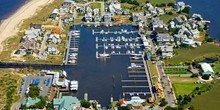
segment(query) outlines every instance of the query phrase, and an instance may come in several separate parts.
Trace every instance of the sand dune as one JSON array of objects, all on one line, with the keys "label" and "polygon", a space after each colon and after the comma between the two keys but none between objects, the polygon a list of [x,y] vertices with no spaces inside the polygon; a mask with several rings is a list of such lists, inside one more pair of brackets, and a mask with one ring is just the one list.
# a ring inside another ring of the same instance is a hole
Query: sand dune
[{"label": "sand dune", "polygon": [[34,15],[36,12],[38,10],[43,6],[48,4],[54,1],[52,0],[33,0],[29,2],[24,5],[20,8],[12,15],[8,18],[4,20],[0,26],[0,51],[1,53],[3,49],[2,44],[3,41],[14,35],[18,32],[18,27],[17,29],[18,24],[22,22],[22,20],[26,19]]}]

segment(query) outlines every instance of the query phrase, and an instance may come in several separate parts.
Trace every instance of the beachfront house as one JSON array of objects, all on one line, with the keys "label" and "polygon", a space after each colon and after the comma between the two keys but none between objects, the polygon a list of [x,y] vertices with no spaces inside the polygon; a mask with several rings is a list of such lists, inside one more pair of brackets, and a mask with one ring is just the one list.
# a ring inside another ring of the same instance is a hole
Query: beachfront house
[{"label": "beachfront house", "polygon": [[98,15],[97,14],[94,18],[95,23],[96,22],[100,22],[101,21],[101,17]]},{"label": "beachfront house", "polygon": [[59,98],[53,99],[53,105],[55,109],[56,110],[76,110],[80,109],[81,104],[79,99],[77,97],[69,96],[62,96],[62,98]]},{"label": "beachfront house", "polygon": [[79,4],[79,7],[78,5],[76,9],[77,11],[77,12],[81,13],[85,13],[85,8],[84,4]]},{"label": "beachfront house", "polygon": [[48,45],[47,49],[46,50],[48,54],[58,55],[59,53],[58,48],[57,50],[57,46],[53,45]]},{"label": "beachfront house", "polygon": [[18,48],[16,52],[14,53],[20,55],[33,54],[34,50],[36,46],[35,45],[35,40],[31,39],[23,39]]},{"label": "beachfront house", "polygon": [[87,22],[91,22],[92,20],[92,13],[86,13],[85,16],[85,21]]},{"label": "beachfront house", "polygon": [[99,15],[99,8],[97,8],[93,10],[94,16],[97,15]]},{"label": "beachfront house", "polygon": [[66,0],[63,2],[63,6],[68,6],[69,7],[74,6],[72,5],[76,2],[72,0]]},{"label": "beachfront house", "polygon": [[56,19],[59,13],[59,9],[54,9],[51,15],[50,14],[50,18]]},{"label": "beachfront house", "polygon": [[181,24],[186,21],[187,21],[187,17],[184,15],[180,15],[177,17],[173,19],[175,20],[172,20],[176,23],[174,24]]},{"label": "beachfront house", "polygon": [[69,11],[69,7],[67,6],[60,6],[59,11],[61,13],[68,13]]},{"label": "beachfront house", "polygon": [[152,17],[152,22],[151,22],[153,30],[156,30],[154,29],[158,27],[161,28],[165,28],[167,31],[167,25],[164,23],[162,23],[164,22],[157,17],[153,18]]},{"label": "beachfront house", "polygon": [[30,39],[28,40],[32,39],[36,41],[36,40],[40,40],[41,42],[42,38],[42,37],[39,36],[43,33],[42,32],[41,29],[36,29],[32,27],[28,30],[26,30],[24,36],[23,35],[22,39]]},{"label": "beachfront house", "polygon": [[42,30],[42,25],[40,24],[35,24],[31,23],[30,26],[30,30],[31,28],[38,29]]},{"label": "beachfront house", "polygon": [[177,2],[175,6],[176,6],[176,11],[182,11],[185,7],[185,3],[181,1],[182,2]]}]

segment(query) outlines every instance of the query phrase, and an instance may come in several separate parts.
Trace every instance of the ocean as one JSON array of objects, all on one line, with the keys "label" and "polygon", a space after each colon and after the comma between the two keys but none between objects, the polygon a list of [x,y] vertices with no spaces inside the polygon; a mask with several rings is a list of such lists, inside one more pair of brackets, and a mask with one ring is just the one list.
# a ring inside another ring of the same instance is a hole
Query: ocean
[{"label": "ocean", "polygon": [[11,14],[13,13],[27,1],[29,0],[0,0],[0,11],[1,9],[0,13],[1,17],[0,15],[0,21],[7,18]]}]

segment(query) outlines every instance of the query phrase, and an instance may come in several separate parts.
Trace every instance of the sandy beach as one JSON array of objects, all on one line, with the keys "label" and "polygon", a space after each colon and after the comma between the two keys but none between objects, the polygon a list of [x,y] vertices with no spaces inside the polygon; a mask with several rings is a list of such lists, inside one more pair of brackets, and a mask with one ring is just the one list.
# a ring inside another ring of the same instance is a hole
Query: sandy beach
[{"label": "sandy beach", "polygon": [[32,0],[30,1],[22,6],[22,7],[17,10],[14,14],[10,16],[6,19],[4,20],[0,26],[0,51],[1,53],[3,49],[2,44],[3,41],[14,35],[18,32],[18,28],[17,27],[22,21],[23,20],[28,18],[34,15],[36,12],[38,10],[43,6],[48,4],[54,1],[55,0]]}]

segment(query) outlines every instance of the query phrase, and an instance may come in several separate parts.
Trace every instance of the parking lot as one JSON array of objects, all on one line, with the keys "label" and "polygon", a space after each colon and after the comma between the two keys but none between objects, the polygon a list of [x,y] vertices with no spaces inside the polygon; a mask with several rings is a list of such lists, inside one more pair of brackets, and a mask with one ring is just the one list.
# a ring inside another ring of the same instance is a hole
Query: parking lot
[{"label": "parking lot", "polygon": [[[28,76],[27,75],[26,80],[25,84],[26,82],[26,87],[24,86],[23,90],[26,91],[28,86],[31,84],[33,84],[33,79],[35,81],[35,85],[37,81],[35,80],[39,79],[39,85],[38,83],[39,87],[39,90],[41,88],[40,92],[40,96],[44,96],[43,97],[48,95],[50,84],[51,86],[52,76],[44,76],[38,75],[40,76],[37,75],[33,75],[35,76]],[[48,86],[47,83],[47,82],[50,77],[50,81]],[[45,82],[46,79],[46,84]]]}]

